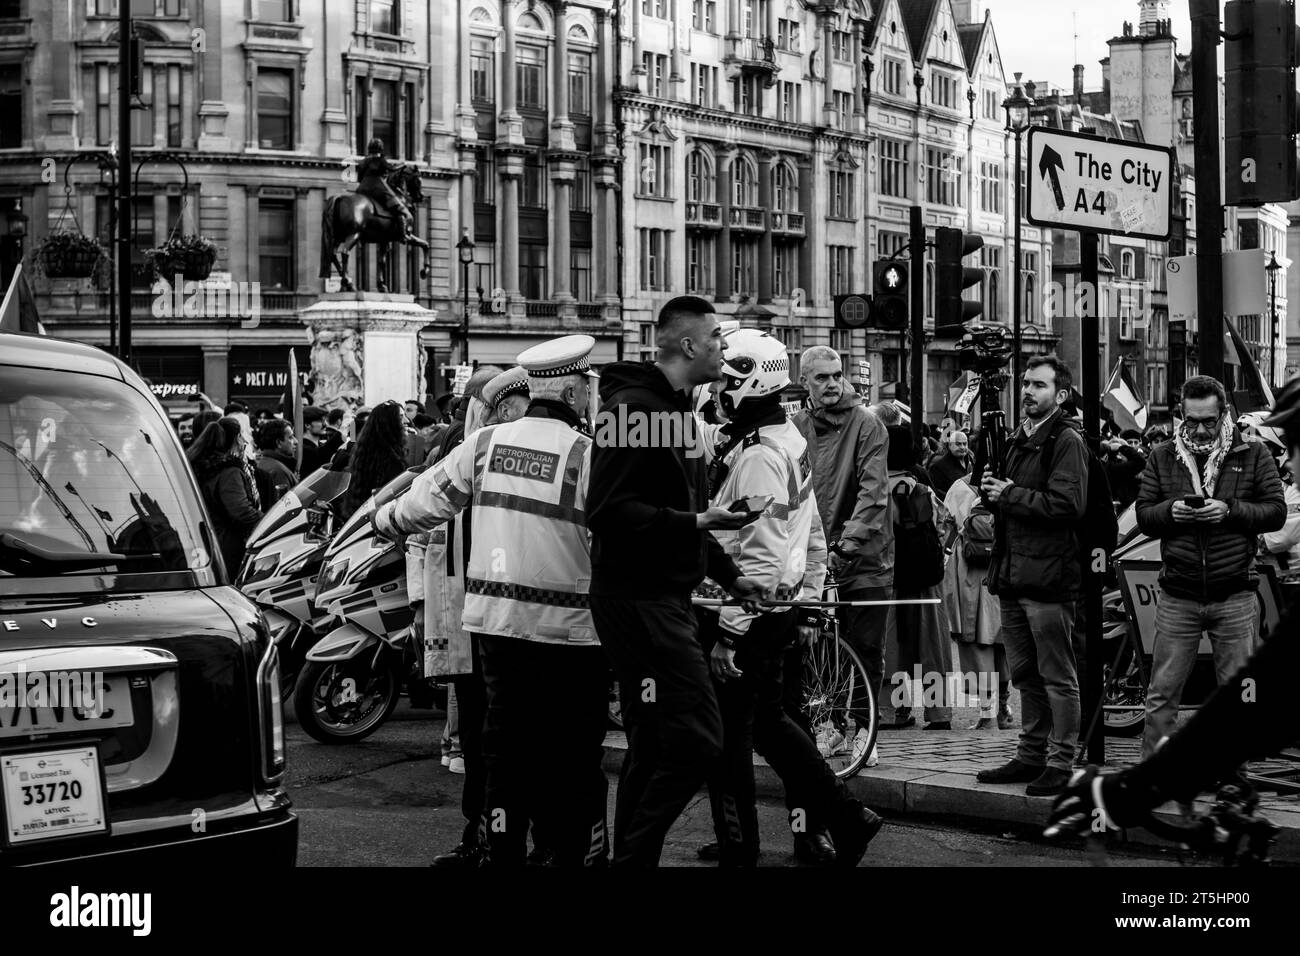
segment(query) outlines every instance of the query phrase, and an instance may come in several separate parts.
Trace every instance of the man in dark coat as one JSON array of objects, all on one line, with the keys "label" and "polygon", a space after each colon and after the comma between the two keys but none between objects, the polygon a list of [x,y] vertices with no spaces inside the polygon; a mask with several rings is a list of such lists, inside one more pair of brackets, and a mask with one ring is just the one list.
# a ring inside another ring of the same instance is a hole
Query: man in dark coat
[{"label": "man in dark coat", "polygon": [[1023,426],[1010,435],[1001,479],[986,466],[980,487],[995,515],[995,541],[987,580],[989,592],[999,597],[1004,641],[1014,684],[1022,693],[1022,729],[1016,757],[1004,766],[977,774],[978,781],[991,783],[1027,782],[1029,796],[1051,796],[1061,792],[1070,779],[1081,720],[1077,665],[1072,642],[1076,602],[1084,595],[1078,530],[1087,502],[1088,461],[1085,440],[1061,407],[1071,396],[1070,370],[1052,354],[1029,359],[1022,383]]},{"label": "man in dark coat", "polygon": [[1222,686],[1249,660],[1259,625],[1255,563],[1257,535],[1281,528],[1287,519],[1284,491],[1277,467],[1265,443],[1244,441],[1227,412],[1226,390],[1215,378],[1196,375],[1184,384],[1182,396],[1183,419],[1172,440],[1157,446],[1151,453],[1135,503],[1140,531],[1161,540],[1161,597],[1157,607],[1151,677],[1147,695],[1143,755],[1147,758],[1174,728],[1183,688],[1195,662],[1203,630],[1209,634],[1218,682]]},{"label": "man in dark coat", "polygon": [[944,453],[935,458],[929,466],[929,475],[934,489],[940,501],[944,499],[952,485],[958,480],[969,475],[972,467],[968,437],[964,432],[956,430],[949,433],[946,442],[947,447]]},{"label": "man in dark coat", "polygon": [[280,419],[271,419],[262,423],[257,430],[256,437],[258,451],[255,466],[255,476],[263,510],[267,509],[297,484],[298,479],[295,472],[297,441],[290,424]]}]

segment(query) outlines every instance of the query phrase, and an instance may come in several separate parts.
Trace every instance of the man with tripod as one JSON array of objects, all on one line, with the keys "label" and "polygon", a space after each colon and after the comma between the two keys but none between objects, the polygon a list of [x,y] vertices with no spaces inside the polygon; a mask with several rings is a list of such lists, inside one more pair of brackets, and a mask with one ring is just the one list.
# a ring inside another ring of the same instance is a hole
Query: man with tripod
[{"label": "man with tripod", "polygon": [[[1083,578],[1077,526],[1084,514],[1087,498],[1088,455],[1082,434],[1060,408],[1071,396],[1070,370],[1054,355],[1038,355],[1028,361],[1022,388],[1023,426],[1010,437],[1003,462],[988,464],[983,472],[980,492],[995,513],[995,542],[987,580],[989,591],[1000,599],[1004,641],[1013,682],[1022,694],[1022,729],[1016,757],[1003,766],[976,775],[984,783],[1028,783],[1027,795],[1048,796],[1060,793],[1068,783],[1081,721],[1077,665],[1072,644],[1076,601],[1083,596]],[[1001,464],[1000,478],[993,465]]]}]

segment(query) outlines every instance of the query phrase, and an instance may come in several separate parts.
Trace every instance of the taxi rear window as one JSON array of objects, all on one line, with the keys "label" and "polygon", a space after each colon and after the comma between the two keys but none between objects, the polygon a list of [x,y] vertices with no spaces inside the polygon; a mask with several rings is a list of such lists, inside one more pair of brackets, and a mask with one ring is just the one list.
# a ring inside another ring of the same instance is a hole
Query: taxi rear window
[{"label": "taxi rear window", "polygon": [[6,367],[0,370],[0,576],[196,570],[211,563],[198,531],[199,503],[189,484],[188,467],[166,422],[152,403],[125,384],[105,378],[39,369]]}]

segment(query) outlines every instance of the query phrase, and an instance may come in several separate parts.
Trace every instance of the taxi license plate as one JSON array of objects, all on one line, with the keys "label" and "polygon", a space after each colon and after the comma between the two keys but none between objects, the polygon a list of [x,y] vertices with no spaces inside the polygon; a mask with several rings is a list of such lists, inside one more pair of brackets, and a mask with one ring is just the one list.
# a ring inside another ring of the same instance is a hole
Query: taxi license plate
[{"label": "taxi license plate", "polygon": [[87,697],[87,706],[31,706],[0,696],[0,738],[48,733],[67,733],[133,726],[134,721],[129,678],[124,674],[105,677],[97,690],[98,698]]},{"label": "taxi license plate", "polygon": [[98,748],[91,746],[81,746],[62,750],[0,755],[0,787],[3,791],[4,821],[4,837],[10,845],[61,837],[108,832],[104,801],[103,779],[100,770]]}]

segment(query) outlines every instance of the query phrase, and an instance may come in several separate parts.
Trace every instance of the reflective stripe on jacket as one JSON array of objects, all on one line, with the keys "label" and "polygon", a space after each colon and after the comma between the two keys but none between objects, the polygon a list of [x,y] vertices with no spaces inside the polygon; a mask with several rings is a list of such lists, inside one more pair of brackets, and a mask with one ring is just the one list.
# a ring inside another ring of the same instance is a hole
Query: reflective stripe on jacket
[{"label": "reflective stripe on jacket", "polygon": [[[714,531],[714,535],[745,576],[754,579],[780,599],[820,599],[826,571],[826,544],[807,457],[807,443],[794,423],[761,426],[755,436],[732,449],[725,458],[729,471],[711,504],[726,507],[747,496],[774,497],[771,504],[760,518],[737,531]],[[727,631],[743,635],[756,616],[738,607],[725,607],[720,610],[720,623]]]},{"label": "reflective stripe on jacket", "polygon": [[406,495],[381,509],[375,520],[381,531],[407,534],[433,527],[473,501],[470,560],[465,577],[464,628],[473,632],[557,644],[597,642],[589,606],[590,552],[585,513],[591,440],[561,420],[528,415],[514,422],[483,428],[436,465],[418,477]]}]

